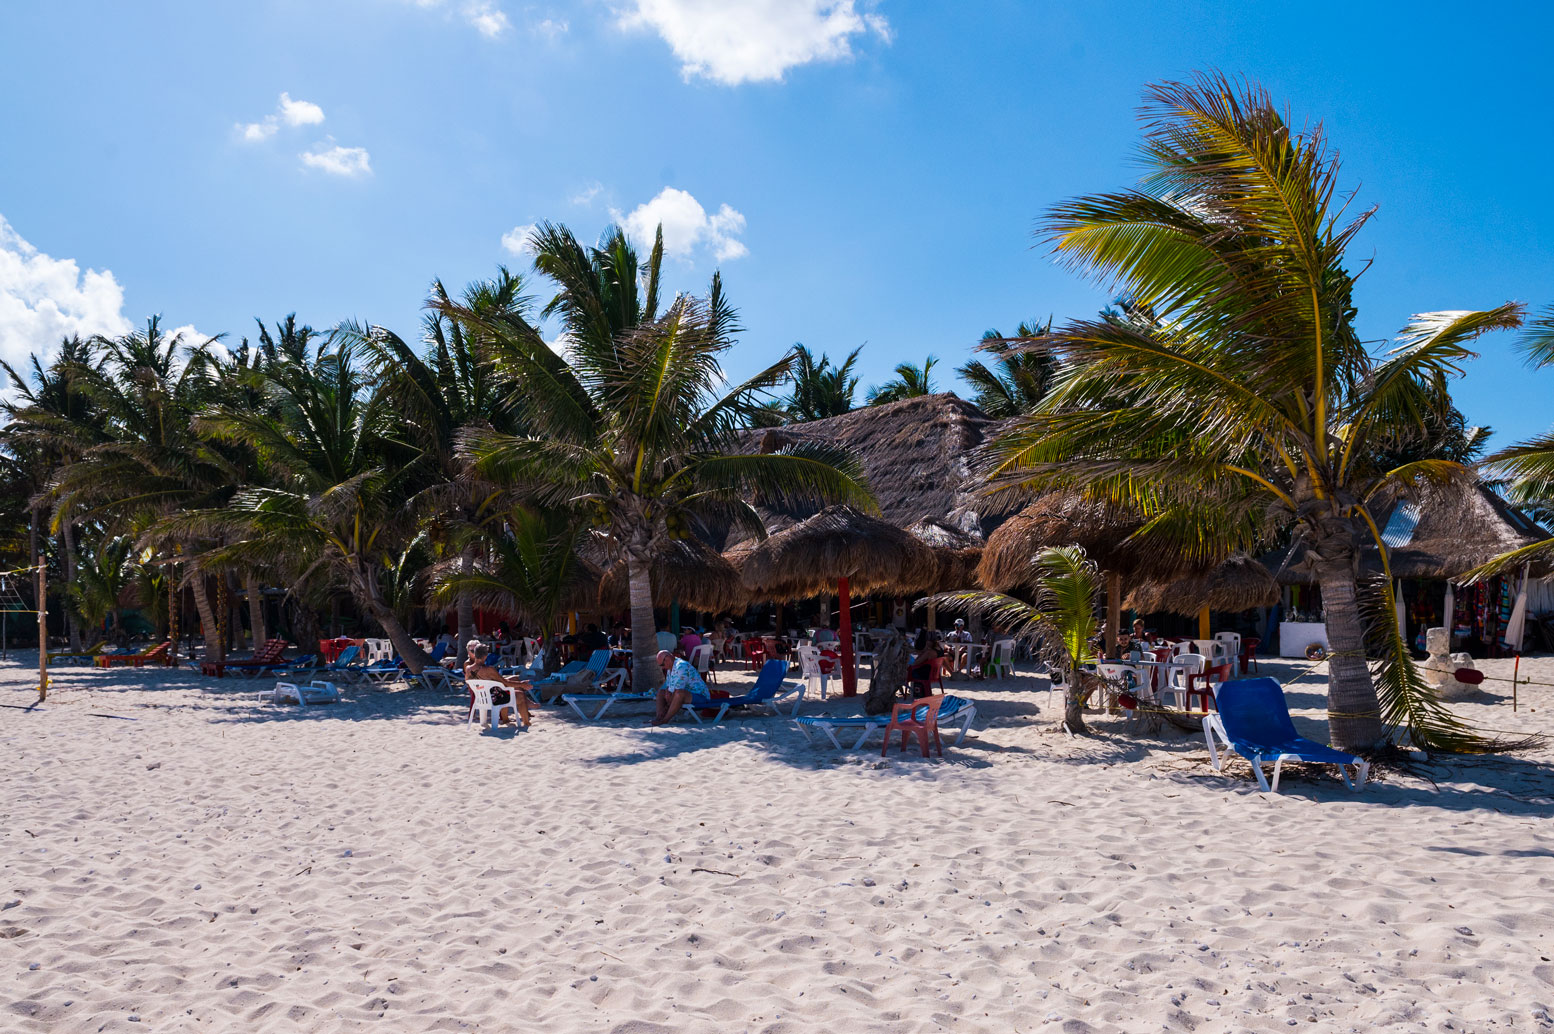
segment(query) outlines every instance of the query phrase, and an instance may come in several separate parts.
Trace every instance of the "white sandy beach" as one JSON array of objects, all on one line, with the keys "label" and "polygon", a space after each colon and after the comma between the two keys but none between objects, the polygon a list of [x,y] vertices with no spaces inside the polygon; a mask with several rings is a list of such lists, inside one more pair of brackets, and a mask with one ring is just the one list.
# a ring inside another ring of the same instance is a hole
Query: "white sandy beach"
[{"label": "white sandy beach", "polygon": [[[1053,733],[1043,679],[952,686],[980,704],[974,734],[940,760],[806,746],[789,722],[766,717],[649,731],[635,715],[586,727],[558,707],[540,710],[530,733],[478,733],[463,726],[459,695],[356,689],[342,705],[301,711],[252,702],[260,683],[203,679],[189,672],[61,670],[48,703],[29,712],[31,672],[15,661],[3,668],[0,797],[0,1030],[21,1032],[332,1031],[860,1032],[1554,1030],[1554,751],[1430,767],[1427,778],[1393,772],[1354,795],[1329,774],[1287,773],[1281,795],[1258,794],[1244,764],[1222,777],[1210,772],[1201,740],[1173,732],[1143,739],[1100,717],[1095,739],[1071,741]],[[1492,728],[1554,732],[1554,689],[1527,688],[1518,714],[1497,696],[1459,710]],[[1291,688],[1293,705],[1320,708],[1315,678]],[[1523,675],[1554,683],[1554,661],[1523,662]],[[1265,671],[1288,679],[1296,666],[1265,663]]]}]

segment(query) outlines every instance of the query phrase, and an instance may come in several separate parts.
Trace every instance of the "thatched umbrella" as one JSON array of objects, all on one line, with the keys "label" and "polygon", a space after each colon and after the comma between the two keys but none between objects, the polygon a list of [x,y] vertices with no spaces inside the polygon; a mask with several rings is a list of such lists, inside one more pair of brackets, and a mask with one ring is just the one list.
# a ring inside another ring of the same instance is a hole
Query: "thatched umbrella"
[{"label": "thatched umbrella", "polygon": [[1006,521],[989,537],[976,573],[984,586],[997,592],[1030,587],[1037,577],[1030,560],[1045,547],[1080,545],[1107,577],[1107,602],[1106,640],[1108,653],[1115,647],[1120,622],[1122,577],[1167,580],[1183,574],[1181,559],[1170,551],[1126,541],[1144,523],[1138,517],[1116,507],[1084,499],[1073,492],[1056,492],[1043,496]]},{"label": "thatched umbrella", "polygon": [[1148,582],[1136,586],[1126,599],[1125,607],[1141,613],[1169,612],[1191,617],[1206,608],[1223,611],[1240,611],[1277,604],[1280,593],[1278,584],[1264,565],[1247,556],[1239,555],[1226,560],[1206,573],[1184,576],[1173,580]]},{"label": "thatched umbrella", "polygon": [[739,565],[744,584],[751,595],[776,600],[807,598],[830,592],[834,584],[839,603],[844,695],[857,694],[850,609],[850,590],[916,592],[931,584],[940,568],[933,551],[914,536],[892,524],[846,505],[831,507],[756,544],[743,553]]},{"label": "thatched umbrella", "polygon": [[[705,543],[697,539],[676,540],[653,558],[650,569],[654,598],[675,600],[696,610],[718,613],[743,608],[748,599],[739,571],[729,560]],[[627,564],[621,559],[608,568],[599,583],[598,604],[608,609],[620,609],[628,604]]]}]

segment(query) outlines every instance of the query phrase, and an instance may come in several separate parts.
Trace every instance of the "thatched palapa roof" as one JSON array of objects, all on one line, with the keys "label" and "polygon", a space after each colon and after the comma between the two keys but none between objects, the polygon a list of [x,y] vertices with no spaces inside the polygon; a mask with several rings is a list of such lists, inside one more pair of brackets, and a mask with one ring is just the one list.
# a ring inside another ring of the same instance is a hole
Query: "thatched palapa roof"
[{"label": "thatched palapa roof", "polygon": [[743,581],[751,597],[773,600],[802,599],[835,592],[837,580],[845,576],[858,592],[893,591],[906,594],[921,591],[934,583],[939,574],[939,562],[933,550],[900,527],[849,506],[832,506],[747,548],[731,551],[738,564]]},{"label": "thatched palapa roof", "polygon": [[[675,540],[652,561],[651,576],[655,602],[665,604],[674,599],[690,609],[715,613],[743,609],[749,600],[737,568],[710,546],[697,539]],[[607,611],[629,607],[629,589],[626,563],[622,559],[608,567],[598,585],[598,604]]]},{"label": "thatched palapa roof", "polygon": [[[1550,533],[1524,513],[1509,504],[1486,486],[1477,485],[1460,489],[1437,489],[1417,503],[1399,499],[1373,510],[1389,552],[1390,567],[1394,577],[1416,579],[1453,579],[1501,554],[1550,537]],[[1316,581],[1303,546],[1298,544],[1292,549],[1279,550],[1261,558],[1282,584],[1308,584]],[[1374,575],[1382,571],[1379,552],[1373,544],[1368,543],[1361,548],[1361,574]]]},{"label": "thatched palapa roof", "polygon": [[[961,539],[954,546],[979,545],[1006,514],[979,493],[984,484],[973,472],[973,460],[1000,425],[971,403],[949,393],[937,393],[878,406],[866,406],[836,417],[748,433],[747,441],[762,452],[771,452],[800,441],[822,441],[843,447],[859,458],[884,520],[899,528],[938,528]],[[806,518],[810,513],[773,511],[771,526],[775,529]]]},{"label": "thatched palapa roof", "polygon": [[1181,574],[1183,565],[1179,557],[1166,550],[1125,541],[1143,525],[1141,519],[1106,504],[1088,501],[1071,492],[1053,492],[1040,498],[1003,523],[988,539],[977,573],[983,585],[1000,592],[1031,586],[1037,576],[1030,562],[1039,551],[1051,547],[1077,545],[1103,570],[1121,573],[1132,578],[1167,579]]},{"label": "thatched palapa roof", "polygon": [[1213,610],[1236,612],[1275,604],[1279,598],[1279,587],[1268,570],[1256,560],[1243,555],[1230,558],[1206,573],[1184,576],[1173,580],[1141,583],[1123,601],[1123,607],[1142,613],[1170,612],[1191,618],[1206,606]]}]

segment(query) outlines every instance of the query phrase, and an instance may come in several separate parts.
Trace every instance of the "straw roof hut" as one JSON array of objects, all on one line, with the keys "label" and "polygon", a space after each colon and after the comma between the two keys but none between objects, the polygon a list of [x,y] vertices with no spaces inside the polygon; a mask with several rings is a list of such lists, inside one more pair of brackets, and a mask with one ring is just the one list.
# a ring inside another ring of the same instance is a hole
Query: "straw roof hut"
[{"label": "straw roof hut", "polygon": [[[665,603],[673,599],[692,609],[714,613],[743,609],[750,599],[741,580],[740,571],[727,559],[709,545],[697,539],[675,540],[652,560],[651,577],[654,600]],[[599,606],[609,610],[625,609],[629,604],[629,591],[626,562],[620,560],[609,566],[598,583],[597,597]]]},{"label": "straw roof hut", "polygon": [[[1389,553],[1392,574],[1399,578],[1434,580],[1453,579],[1501,554],[1550,537],[1550,532],[1482,484],[1460,489],[1438,489],[1416,503],[1398,498],[1374,511]],[[1302,544],[1277,551],[1262,558],[1281,584],[1310,584],[1317,581]],[[1361,574],[1378,575],[1382,570],[1379,551],[1371,542],[1361,548]],[[1534,570],[1534,576],[1549,574],[1548,570]]]},{"label": "straw roof hut", "polygon": [[1204,607],[1223,612],[1236,612],[1275,604],[1279,598],[1279,586],[1265,566],[1251,557],[1240,555],[1228,559],[1207,572],[1164,581],[1147,582],[1136,586],[1123,602],[1124,607],[1140,613],[1170,612],[1188,617],[1199,615]]},{"label": "straw roof hut", "polygon": [[1080,545],[1100,569],[1135,579],[1168,579],[1182,574],[1183,563],[1172,552],[1125,541],[1143,525],[1141,520],[1115,507],[1083,499],[1072,492],[1053,492],[1040,498],[1003,523],[989,537],[978,568],[978,576],[983,585],[1000,592],[1031,586],[1036,578],[1030,560],[1043,549],[1058,546]]},{"label": "straw roof hut", "polygon": [[[971,403],[949,393],[937,393],[878,406],[866,406],[836,417],[747,433],[747,445],[762,452],[772,452],[801,441],[821,441],[843,447],[858,457],[885,521],[899,528],[932,526],[960,539],[953,546],[979,545],[1010,512],[980,495],[983,484],[971,466],[976,455],[1001,426]],[[774,510],[770,514],[773,529],[810,517],[808,512]]]},{"label": "straw roof hut", "polygon": [[731,551],[749,596],[781,601],[834,593],[839,579],[848,579],[851,588],[865,593],[878,590],[913,593],[933,584],[940,574],[939,560],[932,549],[899,526],[846,505],[832,506],[757,543],[746,543]]}]

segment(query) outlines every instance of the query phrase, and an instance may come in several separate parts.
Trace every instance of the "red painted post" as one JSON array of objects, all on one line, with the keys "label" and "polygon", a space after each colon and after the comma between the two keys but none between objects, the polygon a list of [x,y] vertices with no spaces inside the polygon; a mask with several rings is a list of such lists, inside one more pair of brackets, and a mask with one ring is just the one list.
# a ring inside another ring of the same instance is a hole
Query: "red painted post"
[{"label": "red painted post", "polygon": [[850,611],[849,579],[845,577],[838,579],[838,599],[840,614],[838,635],[841,641],[841,658],[843,695],[849,697],[857,695],[857,682],[856,661]]}]

